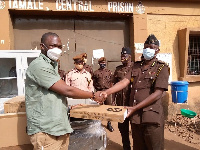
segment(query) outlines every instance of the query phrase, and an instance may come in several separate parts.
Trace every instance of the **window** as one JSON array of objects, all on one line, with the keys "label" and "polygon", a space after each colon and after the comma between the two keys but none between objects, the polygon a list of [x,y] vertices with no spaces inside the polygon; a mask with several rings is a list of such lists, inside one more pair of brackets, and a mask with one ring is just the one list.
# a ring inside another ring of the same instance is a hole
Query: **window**
[{"label": "window", "polygon": [[188,60],[187,64],[188,62],[187,69],[187,75],[200,75],[200,35],[189,35],[189,39],[188,54]]},{"label": "window", "polygon": [[180,75],[179,80],[182,80],[190,82],[195,82],[200,81],[200,28],[186,28],[178,31],[179,51],[179,57]]}]

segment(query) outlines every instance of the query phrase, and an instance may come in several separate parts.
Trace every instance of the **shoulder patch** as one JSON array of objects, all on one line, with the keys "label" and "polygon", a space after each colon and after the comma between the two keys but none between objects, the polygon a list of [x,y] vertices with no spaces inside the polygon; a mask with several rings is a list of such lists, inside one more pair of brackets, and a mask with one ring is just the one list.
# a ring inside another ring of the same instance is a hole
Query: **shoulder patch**
[{"label": "shoulder patch", "polygon": [[166,66],[168,69],[169,75],[170,73],[170,68],[168,64],[166,62],[162,61],[159,60],[158,62],[163,65],[165,65],[162,67]]}]

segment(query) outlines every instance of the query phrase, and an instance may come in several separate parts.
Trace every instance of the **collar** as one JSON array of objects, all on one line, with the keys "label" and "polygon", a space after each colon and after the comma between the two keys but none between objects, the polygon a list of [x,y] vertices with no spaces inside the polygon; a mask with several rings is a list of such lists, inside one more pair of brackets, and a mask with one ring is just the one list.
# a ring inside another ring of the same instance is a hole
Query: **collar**
[{"label": "collar", "polygon": [[56,67],[57,63],[57,62],[52,60],[43,54],[41,52],[39,57],[41,57],[48,63],[55,67]]},{"label": "collar", "polygon": [[77,68],[72,69],[76,72],[83,73],[85,73],[87,71],[83,68],[80,72]]},{"label": "collar", "polygon": [[41,57],[46,61],[49,63],[53,63],[51,62],[55,63],[55,62],[51,60],[51,59],[44,55],[45,54],[40,53],[40,57]]},{"label": "collar", "polygon": [[[151,66],[150,64],[149,66],[153,67],[158,60],[159,59],[155,58],[151,60],[150,61]],[[139,65],[142,66],[143,66],[143,65],[145,61],[141,61],[143,62]]]}]

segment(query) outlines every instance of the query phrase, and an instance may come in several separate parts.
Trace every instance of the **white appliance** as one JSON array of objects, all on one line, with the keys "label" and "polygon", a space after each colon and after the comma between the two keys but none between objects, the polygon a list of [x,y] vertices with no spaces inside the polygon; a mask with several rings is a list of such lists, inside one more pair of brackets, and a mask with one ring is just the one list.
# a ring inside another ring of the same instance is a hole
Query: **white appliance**
[{"label": "white appliance", "polygon": [[39,50],[0,50],[0,114],[3,113],[3,109],[4,109],[3,103],[13,97],[14,97],[18,95],[24,95],[25,93],[25,87],[26,71],[28,67],[28,66],[31,62],[33,60],[38,57],[41,51]]}]

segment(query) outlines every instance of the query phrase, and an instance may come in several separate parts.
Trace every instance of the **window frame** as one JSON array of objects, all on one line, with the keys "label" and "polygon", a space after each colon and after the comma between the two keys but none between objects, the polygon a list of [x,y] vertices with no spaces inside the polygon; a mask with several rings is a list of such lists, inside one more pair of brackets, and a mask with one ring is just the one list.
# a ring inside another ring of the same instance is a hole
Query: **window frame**
[{"label": "window frame", "polygon": [[181,81],[195,82],[199,82],[200,80],[200,75],[187,75],[187,68],[188,54],[189,40],[189,36],[192,35],[200,35],[200,28],[187,28],[179,30],[178,31],[178,42],[179,58],[180,74],[179,78],[177,78]]}]

